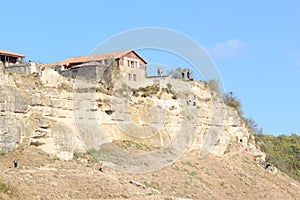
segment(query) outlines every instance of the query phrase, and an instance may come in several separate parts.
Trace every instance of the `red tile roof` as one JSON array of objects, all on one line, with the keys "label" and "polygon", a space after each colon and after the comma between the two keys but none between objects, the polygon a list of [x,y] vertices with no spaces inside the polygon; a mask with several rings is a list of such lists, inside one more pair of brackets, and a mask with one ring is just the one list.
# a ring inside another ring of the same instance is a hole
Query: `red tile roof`
[{"label": "red tile roof", "polygon": [[14,57],[21,58],[25,58],[25,56],[23,55],[12,52],[5,50],[0,50],[0,55],[4,55]]},{"label": "red tile roof", "polygon": [[[71,64],[82,63],[90,62],[95,61],[104,60],[109,58],[113,58],[117,59],[120,58],[128,53],[132,52],[134,50],[124,50],[122,51],[112,52],[100,54],[93,54],[85,56],[80,56],[69,58],[66,59],[60,62],[57,62],[44,64],[42,65],[46,67],[48,66],[63,65],[67,66]],[[143,60],[140,56],[136,54],[139,57]]]}]

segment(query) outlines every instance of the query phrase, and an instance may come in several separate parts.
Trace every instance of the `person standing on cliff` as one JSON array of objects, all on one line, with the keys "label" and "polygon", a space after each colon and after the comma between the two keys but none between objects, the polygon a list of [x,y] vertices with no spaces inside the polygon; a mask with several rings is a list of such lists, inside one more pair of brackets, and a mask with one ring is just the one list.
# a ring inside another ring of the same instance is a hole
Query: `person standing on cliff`
[{"label": "person standing on cliff", "polygon": [[188,68],[187,75],[187,79],[190,79],[190,70]]},{"label": "person standing on cliff", "polygon": [[182,79],[184,79],[184,75],[185,75],[184,71],[182,71]]},{"label": "person standing on cliff", "polygon": [[18,160],[16,158],[13,162],[14,164],[14,168],[17,168],[18,164]]},{"label": "person standing on cliff", "polygon": [[159,67],[158,66],[157,71],[158,76],[162,75],[161,74],[161,68]]}]

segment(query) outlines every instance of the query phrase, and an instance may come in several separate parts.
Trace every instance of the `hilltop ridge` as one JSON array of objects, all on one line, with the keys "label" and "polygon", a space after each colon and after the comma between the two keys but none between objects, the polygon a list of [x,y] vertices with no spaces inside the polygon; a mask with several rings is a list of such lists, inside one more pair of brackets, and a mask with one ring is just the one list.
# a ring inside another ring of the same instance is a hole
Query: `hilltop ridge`
[{"label": "hilltop ridge", "polygon": [[[203,198],[210,199],[234,199],[238,198],[253,199],[261,198],[270,199],[276,198],[295,199],[299,196],[299,184],[274,168],[266,169],[265,154],[255,147],[254,136],[248,130],[236,110],[224,104],[221,98],[203,82],[157,77],[148,79],[141,85],[132,85],[114,81],[114,90],[111,91],[104,87],[108,80],[101,82],[83,79],[74,79],[62,76],[54,69],[47,70],[47,79],[42,78],[46,76],[27,75],[8,72],[2,67],[0,71],[1,109],[1,127],[0,148],[3,152],[1,162],[3,185],[8,187],[13,193],[2,190],[3,198],[13,198],[17,199],[21,196],[25,198],[63,198],[154,199],[186,198],[197,199]],[[11,162],[18,157],[21,168],[10,170]]]}]

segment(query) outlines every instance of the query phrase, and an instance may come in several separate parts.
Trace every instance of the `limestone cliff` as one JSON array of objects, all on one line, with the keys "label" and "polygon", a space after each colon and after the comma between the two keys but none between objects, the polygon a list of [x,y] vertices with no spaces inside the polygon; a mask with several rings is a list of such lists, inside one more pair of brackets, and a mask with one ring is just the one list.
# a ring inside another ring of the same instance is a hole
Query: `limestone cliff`
[{"label": "limestone cliff", "polygon": [[58,79],[54,80],[50,77],[43,75],[44,79],[51,80],[53,84],[48,84],[33,76],[14,74],[5,72],[2,65],[0,72],[0,150],[5,151],[13,150],[21,143],[27,145],[34,145],[48,153],[56,155],[64,159],[71,159],[74,152],[83,152],[98,148],[99,146],[120,140],[131,140],[159,148],[171,146],[182,152],[188,151],[197,152],[201,157],[211,153],[220,156],[229,151],[231,146],[237,143],[244,147],[248,146],[250,134],[243,124],[240,117],[234,109],[225,105],[217,94],[209,90],[205,83],[194,81],[186,81],[168,78],[160,79],[150,79],[141,86],[119,85],[112,93],[99,89],[102,84],[82,80],[85,86],[81,86],[73,79],[60,77],[55,71],[51,71]]}]

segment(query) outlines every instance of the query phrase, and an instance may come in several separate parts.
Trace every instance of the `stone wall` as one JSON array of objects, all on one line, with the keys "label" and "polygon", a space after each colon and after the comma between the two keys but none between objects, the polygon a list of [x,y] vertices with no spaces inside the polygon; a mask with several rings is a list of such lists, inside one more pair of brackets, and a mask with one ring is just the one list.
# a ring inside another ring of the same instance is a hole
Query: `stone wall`
[{"label": "stone wall", "polygon": [[81,65],[77,67],[65,70],[60,66],[44,67],[42,67],[39,73],[39,77],[42,83],[46,85],[46,86],[57,87],[61,84],[69,80],[79,79],[92,81],[99,82],[104,79],[104,73],[107,68],[107,66],[99,64],[100,63],[94,62],[93,63],[89,63]]},{"label": "stone wall", "polygon": [[65,80],[66,79],[62,76],[61,75],[57,69],[57,67],[41,67],[41,69],[39,73],[39,78],[41,82],[44,86],[51,87],[57,87],[62,84]]},{"label": "stone wall", "polygon": [[96,64],[91,63],[93,64],[85,65],[79,65],[78,67],[67,70],[61,71],[60,69],[59,74],[60,74],[64,77],[69,78],[78,78],[82,79],[99,81],[104,78],[103,77],[104,72],[107,68],[107,66],[102,65],[98,64],[94,63]]},{"label": "stone wall", "polygon": [[5,70],[11,72],[22,74],[31,74],[38,73],[39,69],[39,67],[36,63],[32,63],[32,62],[30,63],[19,64],[8,66],[6,67]]}]

